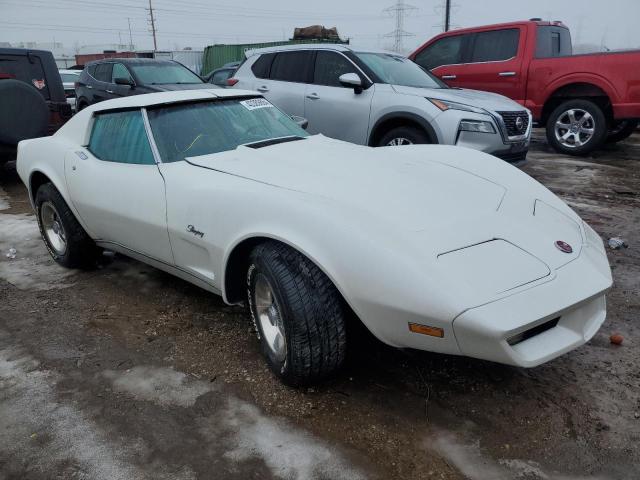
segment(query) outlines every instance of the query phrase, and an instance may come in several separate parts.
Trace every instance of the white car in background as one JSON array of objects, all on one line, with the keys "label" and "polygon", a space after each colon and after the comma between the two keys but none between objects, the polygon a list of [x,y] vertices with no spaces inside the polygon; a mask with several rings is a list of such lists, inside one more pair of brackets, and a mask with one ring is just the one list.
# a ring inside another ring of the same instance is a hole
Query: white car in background
[{"label": "white car in background", "polygon": [[59,71],[63,84],[66,99],[69,104],[74,112],[76,111],[76,99],[75,84],[78,80],[81,73],[81,70],[60,69]]},{"label": "white car in background", "polygon": [[345,322],[353,313],[378,339],[392,346],[474,357],[531,368],[580,346],[593,337],[606,317],[605,293],[613,281],[601,238],[555,195],[521,171],[492,156],[474,150],[445,146],[419,145],[376,149],[308,134],[290,118],[254,92],[216,89],[154,93],[101,102],[83,109],[53,136],[20,142],[16,169],[29,191],[46,246],[57,263],[69,267],[92,266],[101,247],[139,259],[222,296],[228,304],[248,303],[268,364],[287,384],[298,385],[313,382],[333,373],[344,361],[347,345]]}]

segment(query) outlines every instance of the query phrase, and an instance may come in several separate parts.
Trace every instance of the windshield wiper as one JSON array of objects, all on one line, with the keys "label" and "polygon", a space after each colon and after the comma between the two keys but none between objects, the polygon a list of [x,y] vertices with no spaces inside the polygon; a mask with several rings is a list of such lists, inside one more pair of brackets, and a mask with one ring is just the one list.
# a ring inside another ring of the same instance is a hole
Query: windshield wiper
[{"label": "windshield wiper", "polygon": [[293,141],[302,140],[306,137],[294,136],[288,136],[286,137],[274,138],[243,144],[243,146],[256,149],[281,143],[291,142]]}]

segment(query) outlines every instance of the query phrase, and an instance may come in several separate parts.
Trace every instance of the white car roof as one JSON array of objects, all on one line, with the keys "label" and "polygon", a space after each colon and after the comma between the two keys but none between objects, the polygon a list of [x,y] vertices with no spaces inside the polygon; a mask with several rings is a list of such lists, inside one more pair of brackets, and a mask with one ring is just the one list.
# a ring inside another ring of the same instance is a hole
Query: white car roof
[{"label": "white car roof", "polygon": [[249,50],[244,53],[247,58],[254,55],[283,51],[310,50],[326,50],[349,51],[360,53],[381,53],[395,55],[405,57],[402,55],[397,53],[379,49],[365,49],[355,48],[349,45],[343,44],[337,44],[324,43],[320,44],[294,44],[275,46]]},{"label": "white car roof", "polygon": [[166,104],[195,100],[202,100],[218,98],[252,96],[262,96],[257,92],[248,90],[230,89],[210,88],[212,89],[184,90],[170,91],[128,96],[111,100],[108,100],[94,104],[84,110],[91,112],[96,112],[116,109],[142,107],[146,107],[155,105]]}]

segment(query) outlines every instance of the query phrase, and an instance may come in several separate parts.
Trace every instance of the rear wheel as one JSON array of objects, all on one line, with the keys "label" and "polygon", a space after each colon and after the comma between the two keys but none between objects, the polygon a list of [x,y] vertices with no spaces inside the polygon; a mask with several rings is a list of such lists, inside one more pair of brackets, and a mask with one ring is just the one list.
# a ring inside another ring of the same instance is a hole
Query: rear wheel
[{"label": "rear wheel", "polygon": [[336,288],[324,273],[312,262],[296,250],[277,242],[266,242],[256,247],[251,255],[247,278],[248,300],[250,311],[260,340],[263,353],[272,371],[289,385],[297,386],[316,382],[334,373],[344,362],[346,351],[345,315],[342,299]]},{"label": "rear wheel", "polygon": [[50,183],[46,183],[39,188],[36,194],[35,204],[39,228],[46,246],[53,259],[59,264],[68,268],[88,268],[95,266],[99,249],[78,222],[58,190]]},{"label": "rear wheel", "polygon": [[578,156],[585,155],[600,147],[604,141],[607,133],[607,124],[605,116],[601,108],[595,103],[589,100],[573,99],[562,103],[553,111],[547,121],[546,132],[549,144],[558,152]]},{"label": "rear wheel", "polygon": [[606,140],[606,143],[615,143],[623,140],[627,138],[634,133],[638,125],[638,120],[623,120],[616,122],[611,130],[609,130]]},{"label": "rear wheel", "polygon": [[390,130],[381,137],[377,146],[399,146],[417,144],[426,144],[431,143],[429,138],[426,133],[418,128],[409,126],[400,126],[402,127],[397,127]]}]

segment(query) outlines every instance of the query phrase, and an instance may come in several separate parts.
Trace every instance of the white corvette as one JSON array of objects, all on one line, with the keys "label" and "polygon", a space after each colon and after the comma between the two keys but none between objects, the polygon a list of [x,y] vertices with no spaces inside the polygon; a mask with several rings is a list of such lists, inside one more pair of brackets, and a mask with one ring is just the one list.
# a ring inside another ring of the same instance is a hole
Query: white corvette
[{"label": "white corvette", "polygon": [[555,195],[519,170],[491,156],[476,151],[446,146],[366,147],[306,134],[296,123],[253,91],[203,90],[148,94],[101,102],[80,112],[53,136],[20,142],[17,169],[29,191],[46,245],[57,263],[69,267],[92,266],[101,247],[131,256],[223,296],[229,304],[248,302],[268,364],[286,382],[293,385],[313,382],[335,371],[343,362],[347,345],[345,321],[353,313],[376,337],[389,345],[479,358],[524,367],[537,366],[587,342],[606,319],[605,293],[613,281],[601,238]]}]

